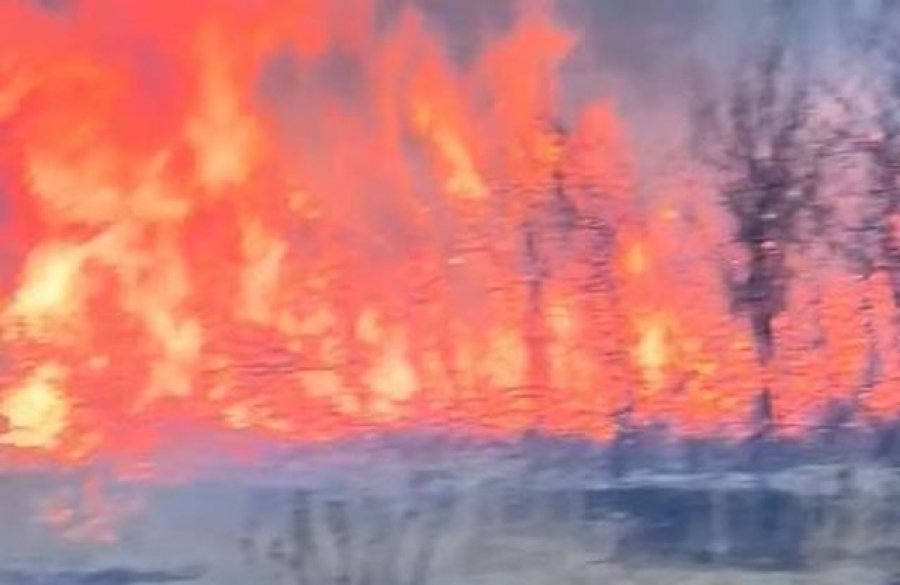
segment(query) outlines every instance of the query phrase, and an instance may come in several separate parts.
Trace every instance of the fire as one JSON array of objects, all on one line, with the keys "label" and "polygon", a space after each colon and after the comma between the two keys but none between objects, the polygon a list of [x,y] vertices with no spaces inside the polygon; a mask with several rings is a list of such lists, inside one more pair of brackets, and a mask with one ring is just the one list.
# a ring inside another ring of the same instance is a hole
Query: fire
[{"label": "fire", "polygon": [[187,120],[184,130],[186,139],[196,158],[196,180],[212,195],[219,194],[226,187],[240,185],[246,181],[261,158],[261,140],[258,119],[243,107],[239,87],[231,65],[228,52],[223,46],[225,41],[215,27],[211,25],[198,31],[195,48],[196,58],[196,68],[199,77],[197,101],[194,112]]},{"label": "fire", "polygon": [[9,392],[0,406],[0,412],[6,418],[9,428],[0,438],[4,444],[25,447],[51,448],[56,447],[60,434],[66,429],[69,407],[66,396],[62,393],[60,385],[63,381],[65,372],[59,365],[48,363],[40,366],[18,387]]},{"label": "fire", "polygon": [[637,360],[643,371],[644,382],[649,387],[658,388],[662,385],[664,372],[668,362],[665,327],[659,318],[652,318],[641,323],[640,340],[637,347]]},{"label": "fire", "polygon": [[[454,56],[427,17],[411,5],[380,25],[374,1],[356,0],[350,13],[331,2],[292,0],[254,3],[226,0],[213,8],[157,2],[83,0],[57,14],[20,1],[0,5],[0,189],[9,212],[0,242],[16,269],[4,286],[0,324],[7,367],[2,373],[3,443],[75,459],[109,452],[146,454],[163,440],[160,429],[170,419],[290,441],[333,440],[363,429],[426,424],[459,432],[513,434],[533,428],[606,440],[616,429],[614,414],[630,403],[638,421],[664,421],[681,434],[744,433],[753,398],[768,374],[755,365],[746,328],[726,307],[713,257],[723,221],[713,212],[687,213],[689,189],[673,188],[638,206],[632,147],[615,101],[601,98],[564,117],[558,71],[580,39],[556,20],[548,3],[524,3],[512,25],[492,32],[467,63]],[[889,301],[875,282],[863,285],[832,278],[819,287],[821,316],[790,313],[778,326],[793,348],[784,359],[775,403],[784,419],[801,420],[853,385],[866,350],[850,341],[865,335],[852,327],[855,296],[864,288],[884,329]],[[888,366],[862,400],[875,416],[897,412]],[[819,353],[799,356],[811,336],[810,319],[820,321],[832,342]],[[812,285],[799,284],[797,305],[814,296]],[[871,341],[886,352],[890,339]]]},{"label": "fire", "polygon": [[85,257],[84,250],[77,246],[62,244],[48,244],[42,247],[37,248],[29,255],[28,264],[25,268],[21,284],[7,310],[9,315],[18,317],[35,327],[39,327],[41,322],[77,313],[78,298],[82,295],[79,284],[83,284],[80,274]]}]

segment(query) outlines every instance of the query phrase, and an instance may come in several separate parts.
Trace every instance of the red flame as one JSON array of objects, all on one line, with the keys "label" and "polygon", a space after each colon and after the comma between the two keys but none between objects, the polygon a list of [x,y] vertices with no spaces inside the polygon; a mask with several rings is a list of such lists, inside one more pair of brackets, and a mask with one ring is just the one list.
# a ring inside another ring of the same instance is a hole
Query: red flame
[{"label": "red flame", "polygon": [[[856,299],[868,294],[880,331],[890,330],[887,286],[849,282],[833,274],[796,286],[794,307],[815,306],[817,313],[790,311],[777,325],[788,349],[769,372],[758,371],[744,323],[730,315],[715,271],[719,220],[711,210],[686,221],[683,188],[655,194],[644,212],[634,199],[633,153],[611,100],[590,104],[564,136],[549,126],[558,105],[556,70],[578,40],[536,3],[462,66],[453,58],[427,18],[411,7],[387,24],[377,24],[375,3],[305,0],[199,3],[81,0],[53,13],[17,0],[0,4],[0,181],[7,205],[2,244],[15,269],[1,300],[5,360],[0,409],[6,424],[0,442],[73,460],[105,452],[144,453],[162,440],[158,424],[171,419],[299,441],[336,439],[363,429],[429,424],[463,433],[514,433],[531,428],[603,439],[615,433],[614,414],[629,402],[638,421],[665,420],[681,433],[744,432],[752,397],[769,375],[779,421],[788,429],[855,384],[866,355]],[[863,402],[875,415],[897,412],[890,366]],[[559,175],[576,219],[546,210]],[[602,265],[601,232],[591,221],[616,229],[607,267]],[[527,254],[528,225],[542,238],[539,259]],[[820,350],[806,350],[813,335],[828,336]]]}]

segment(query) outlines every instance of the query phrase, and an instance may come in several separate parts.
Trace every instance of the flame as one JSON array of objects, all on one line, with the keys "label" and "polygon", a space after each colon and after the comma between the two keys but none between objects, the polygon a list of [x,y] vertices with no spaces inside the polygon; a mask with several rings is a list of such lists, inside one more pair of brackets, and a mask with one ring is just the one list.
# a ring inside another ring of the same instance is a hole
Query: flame
[{"label": "flame", "polygon": [[[332,440],[366,429],[428,424],[462,433],[511,435],[532,428],[605,440],[616,432],[615,414],[629,403],[638,421],[663,421],[680,434],[745,433],[754,396],[771,381],[778,420],[786,427],[801,425],[831,401],[853,393],[871,356],[892,351],[889,287],[877,278],[862,283],[827,274],[817,283],[797,281],[790,309],[776,324],[784,350],[769,369],[757,365],[745,323],[728,308],[719,275],[723,222],[711,204],[697,212],[695,188],[668,184],[639,204],[633,170],[636,156],[614,100],[601,98],[564,117],[558,73],[580,39],[555,20],[549,2],[523,3],[510,27],[492,32],[468,63],[452,54],[431,21],[411,5],[384,24],[373,1],[355,0],[351,17],[342,3],[296,0],[249,3],[233,0],[186,9],[168,2],[82,0],[61,16],[21,1],[0,4],[0,132],[0,189],[6,214],[0,244],[14,269],[0,300],[0,333],[5,344],[2,386],[3,444],[75,460],[112,452],[138,461],[166,441],[162,429],[171,420],[290,441]],[[884,358],[860,399],[867,413],[880,418],[898,412],[895,364]],[[870,299],[873,336],[861,324],[857,298]]]},{"label": "flame", "polygon": [[669,359],[667,350],[665,326],[660,318],[656,317],[646,320],[640,324],[640,339],[636,350],[638,362],[642,370],[645,383],[648,387],[658,388],[662,385],[664,372]]},{"label": "flame", "polygon": [[6,419],[9,429],[0,438],[1,443],[22,447],[52,448],[57,445],[60,436],[66,427],[70,407],[66,397],[59,388],[65,373],[62,367],[56,364],[49,363],[40,365],[19,387],[11,389],[0,404],[0,413]]},{"label": "flame", "polygon": [[32,250],[23,273],[22,281],[6,311],[8,316],[20,319],[38,329],[42,322],[78,314],[79,298],[82,294],[83,282],[81,272],[85,258],[84,250],[80,246],[58,243],[50,243]]}]

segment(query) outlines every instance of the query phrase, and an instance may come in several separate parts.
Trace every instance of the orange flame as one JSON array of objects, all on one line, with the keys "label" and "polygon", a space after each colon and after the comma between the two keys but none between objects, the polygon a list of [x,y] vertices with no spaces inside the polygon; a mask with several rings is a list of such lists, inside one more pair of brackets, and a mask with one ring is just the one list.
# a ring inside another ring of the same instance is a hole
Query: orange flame
[{"label": "orange flame", "polygon": [[[681,433],[744,432],[751,401],[765,375],[755,364],[744,324],[729,314],[715,270],[718,217],[683,213],[682,190],[655,194],[656,207],[645,214],[634,201],[633,153],[613,102],[590,103],[566,130],[549,129],[558,107],[557,69],[579,40],[539,5],[531,6],[464,65],[453,58],[423,15],[408,7],[388,25],[378,25],[373,1],[359,0],[349,12],[339,3],[299,0],[248,3],[230,0],[181,8],[176,3],[85,0],[56,15],[19,1],[0,4],[0,176],[8,210],[2,241],[17,270],[3,298],[0,328],[5,347],[0,413],[6,422],[2,443],[74,460],[106,451],[144,453],[161,439],[155,425],[171,417],[296,441],[337,439],[363,428],[429,424],[471,433],[514,433],[533,427],[603,439],[615,433],[614,413],[631,402],[639,421],[665,420]],[[778,327],[791,350],[779,367],[775,406],[783,420],[801,420],[832,398],[825,386],[850,391],[865,355],[852,298],[865,290],[883,327],[889,306],[884,287],[826,278],[819,290],[821,316],[786,315]],[[874,415],[894,414],[898,408],[890,366],[862,400]],[[808,351],[810,318],[821,321],[830,341],[821,352]],[[798,299],[814,290],[799,283]]]}]

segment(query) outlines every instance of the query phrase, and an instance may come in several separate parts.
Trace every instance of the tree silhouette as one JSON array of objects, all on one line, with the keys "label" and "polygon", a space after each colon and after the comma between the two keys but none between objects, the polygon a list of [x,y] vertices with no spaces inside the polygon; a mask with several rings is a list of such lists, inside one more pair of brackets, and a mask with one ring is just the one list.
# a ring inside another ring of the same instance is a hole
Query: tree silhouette
[{"label": "tree silhouette", "polygon": [[849,131],[858,152],[864,160],[866,182],[856,209],[855,220],[848,227],[848,240],[845,245],[853,270],[866,280],[880,271],[887,276],[895,308],[900,309],[900,189],[900,2],[884,1],[875,13],[876,19],[857,29],[856,45],[858,62],[866,64],[865,85],[852,103],[847,106]]},{"label": "tree silhouette", "polygon": [[[733,243],[741,253],[739,262],[722,266],[724,286],[734,312],[747,318],[758,363],[764,368],[769,367],[776,353],[774,321],[786,308],[792,276],[791,257],[807,251],[810,243],[824,237],[831,223],[833,205],[822,188],[825,163],[834,152],[839,136],[817,117],[818,96],[810,79],[799,70],[798,57],[784,39],[768,44],[762,52],[748,56],[725,92],[717,92],[706,87],[700,97],[692,123],[693,149],[713,174],[718,198],[732,224]],[[755,414],[760,424],[759,433],[767,433],[773,423],[773,405],[769,389],[763,386],[755,406]]]}]

